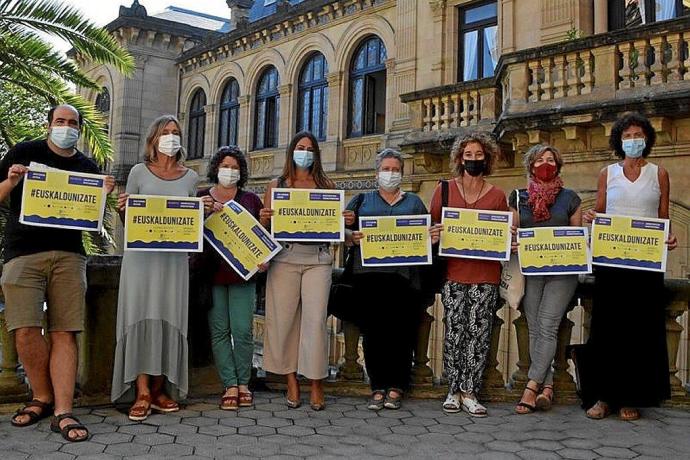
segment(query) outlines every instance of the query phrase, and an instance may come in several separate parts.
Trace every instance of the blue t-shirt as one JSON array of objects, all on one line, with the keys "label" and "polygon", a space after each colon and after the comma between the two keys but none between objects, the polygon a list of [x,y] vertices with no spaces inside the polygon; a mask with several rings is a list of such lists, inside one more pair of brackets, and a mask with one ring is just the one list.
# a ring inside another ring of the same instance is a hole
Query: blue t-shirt
[{"label": "blue t-shirt", "polygon": [[[405,192],[397,202],[392,205],[382,198],[378,191],[370,191],[362,194],[362,200],[356,215],[354,229],[358,228],[358,217],[387,216],[420,215],[428,214],[427,208],[419,197],[415,193]],[[355,245],[354,262],[354,267],[353,271],[355,274],[368,273],[396,273],[410,280],[412,287],[416,289],[420,289],[419,269],[415,266],[409,267],[362,267],[361,260],[360,247]],[[354,211],[359,198],[356,195],[349,203],[346,209]]]}]

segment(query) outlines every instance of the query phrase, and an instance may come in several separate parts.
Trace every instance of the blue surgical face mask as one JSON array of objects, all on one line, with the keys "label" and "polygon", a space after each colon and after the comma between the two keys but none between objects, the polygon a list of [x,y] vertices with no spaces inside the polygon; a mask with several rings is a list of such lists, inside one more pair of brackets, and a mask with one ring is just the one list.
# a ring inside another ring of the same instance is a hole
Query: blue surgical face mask
[{"label": "blue surgical face mask", "polygon": [[641,157],[644,151],[646,144],[645,139],[641,138],[634,139],[628,139],[622,140],[622,148],[626,156],[632,158],[637,158]]},{"label": "blue surgical face mask", "polygon": [[301,169],[309,169],[313,164],[314,160],[314,156],[313,152],[305,150],[293,150],[293,160],[297,167]]},{"label": "blue surgical face mask", "polygon": [[57,126],[51,128],[50,133],[50,138],[53,143],[57,146],[62,149],[68,149],[72,148],[77,144],[80,134],[79,130],[68,126]]}]

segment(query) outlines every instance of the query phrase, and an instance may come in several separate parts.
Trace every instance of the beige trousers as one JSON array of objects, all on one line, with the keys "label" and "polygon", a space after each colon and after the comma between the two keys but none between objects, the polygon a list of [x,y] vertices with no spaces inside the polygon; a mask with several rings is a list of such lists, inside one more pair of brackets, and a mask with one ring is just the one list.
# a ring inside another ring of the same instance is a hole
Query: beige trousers
[{"label": "beige trousers", "polygon": [[318,380],[328,376],[328,348],[326,323],[328,298],[330,290],[332,267],[332,252],[328,246],[293,244],[286,243],[282,252],[271,263],[267,278],[264,341],[264,370],[276,374],[284,375],[296,372],[309,379]]}]

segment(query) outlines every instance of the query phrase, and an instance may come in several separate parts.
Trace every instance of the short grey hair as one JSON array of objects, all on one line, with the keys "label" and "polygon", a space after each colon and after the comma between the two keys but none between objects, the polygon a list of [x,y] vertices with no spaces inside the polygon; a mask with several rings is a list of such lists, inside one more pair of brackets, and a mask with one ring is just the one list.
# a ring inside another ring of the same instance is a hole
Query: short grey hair
[{"label": "short grey hair", "polygon": [[379,171],[382,161],[387,158],[393,158],[399,161],[401,169],[401,173],[405,172],[404,171],[404,160],[402,154],[397,150],[390,148],[386,148],[377,153],[375,163],[376,171]]}]

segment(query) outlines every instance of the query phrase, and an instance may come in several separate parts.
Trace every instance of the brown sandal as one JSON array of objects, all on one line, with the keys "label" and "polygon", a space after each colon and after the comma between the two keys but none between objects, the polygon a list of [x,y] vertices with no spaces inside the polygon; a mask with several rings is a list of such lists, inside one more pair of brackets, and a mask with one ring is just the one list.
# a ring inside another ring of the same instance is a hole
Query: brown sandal
[{"label": "brown sandal", "polygon": [[234,411],[239,409],[239,395],[226,395],[227,391],[232,388],[238,388],[233,386],[232,386],[227,388],[221,399],[220,410],[230,410]]},{"label": "brown sandal", "polygon": [[155,395],[152,395],[152,399],[151,408],[157,412],[168,413],[179,411],[180,407],[178,403],[167,396],[163,393],[159,393]]},{"label": "brown sandal", "polygon": [[253,405],[253,395],[250,391],[246,392],[240,391],[239,394],[239,407],[252,407]]},{"label": "brown sandal", "polygon": [[[61,434],[64,439],[70,442],[79,442],[86,441],[89,437],[89,430],[71,413],[63,413],[65,414],[56,415],[52,418],[50,426],[51,431]],[[82,437],[71,437],[70,434],[74,430],[85,430],[87,434]],[[60,428],[60,422],[66,419],[70,419],[77,423],[70,423]]]},{"label": "brown sandal", "polygon": [[128,414],[128,418],[133,421],[141,421],[145,420],[150,415],[152,411],[151,406],[151,394],[143,394],[138,396],[134,403],[131,407]]},{"label": "brown sandal", "polygon": [[[21,408],[16,411],[11,420],[11,424],[16,427],[24,427],[32,425],[43,419],[52,415],[54,407],[52,403],[46,403],[34,398],[33,400],[27,403]],[[28,421],[24,423],[17,422],[16,418],[23,415],[30,417]],[[41,409],[40,413],[28,409],[34,407]]]},{"label": "brown sandal", "polygon": [[[515,408],[515,413],[520,415],[524,415],[532,413],[536,410],[536,406],[523,402],[521,399],[517,404]],[[526,385],[524,389],[535,393],[533,394],[538,394],[537,390],[533,389]]]},{"label": "brown sandal", "polygon": [[640,419],[641,415],[639,410],[635,408],[628,407],[624,407],[619,410],[619,416],[620,420],[625,421],[634,421]]}]

